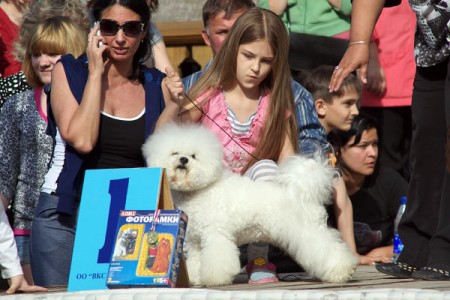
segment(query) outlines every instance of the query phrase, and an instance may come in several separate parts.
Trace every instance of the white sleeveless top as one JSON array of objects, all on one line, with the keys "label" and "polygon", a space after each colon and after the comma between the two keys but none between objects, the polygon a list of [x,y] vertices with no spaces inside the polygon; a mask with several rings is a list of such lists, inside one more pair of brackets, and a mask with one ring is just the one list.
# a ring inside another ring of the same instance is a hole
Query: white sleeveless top
[{"label": "white sleeveless top", "polygon": [[58,129],[58,127],[55,138],[56,143],[49,170],[45,176],[44,182],[41,188],[41,192],[44,192],[49,194],[56,191],[57,185],[57,181],[63,168],[65,155],[66,142],[62,138]]}]

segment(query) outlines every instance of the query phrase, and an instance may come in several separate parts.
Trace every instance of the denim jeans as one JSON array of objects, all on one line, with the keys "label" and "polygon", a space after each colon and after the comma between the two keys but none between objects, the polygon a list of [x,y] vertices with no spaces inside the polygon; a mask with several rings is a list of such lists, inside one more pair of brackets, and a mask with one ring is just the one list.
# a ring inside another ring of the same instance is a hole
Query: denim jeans
[{"label": "denim jeans", "polygon": [[36,208],[32,224],[30,239],[30,250],[32,273],[36,285],[47,286],[66,286],[68,282],[76,227],[76,215],[72,216],[58,213],[56,209],[58,202],[58,196],[48,194],[41,191],[38,204]]},{"label": "denim jeans", "polygon": [[15,239],[21,264],[23,265],[28,264],[30,264],[30,254],[29,243],[30,237],[28,236],[15,236]]}]

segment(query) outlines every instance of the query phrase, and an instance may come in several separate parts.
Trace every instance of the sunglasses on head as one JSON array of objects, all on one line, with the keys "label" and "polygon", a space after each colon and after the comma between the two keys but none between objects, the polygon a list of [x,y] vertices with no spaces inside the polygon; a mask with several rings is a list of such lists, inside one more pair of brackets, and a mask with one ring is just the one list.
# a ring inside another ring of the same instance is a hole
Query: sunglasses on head
[{"label": "sunglasses on head", "polygon": [[116,21],[109,19],[102,19],[99,23],[99,27],[100,31],[103,36],[113,36],[117,34],[120,29],[122,29],[124,34],[129,37],[137,37],[144,29],[145,24],[141,21],[128,21],[121,25]]}]

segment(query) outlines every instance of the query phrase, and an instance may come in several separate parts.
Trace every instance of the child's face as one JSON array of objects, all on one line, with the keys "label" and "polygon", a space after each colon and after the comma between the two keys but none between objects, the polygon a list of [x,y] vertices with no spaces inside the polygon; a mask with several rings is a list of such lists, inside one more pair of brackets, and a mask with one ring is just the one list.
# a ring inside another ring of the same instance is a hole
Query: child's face
[{"label": "child's face", "polygon": [[328,134],[331,130],[336,129],[346,131],[350,129],[353,118],[359,113],[357,105],[358,103],[359,96],[356,91],[352,90],[348,90],[342,97],[333,97],[332,103],[328,103],[324,102],[322,111],[318,111],[319,116],[321,116],[321,122]]},{"label": "child's face", "polygon": [[60,54],[41,54],[37,55],[32,55],[31,57],[31,61],[33,69],[38,76],[42,83],[47,84],[51,83],[51,73],[53,69],[54,66],[61,56]]},{"label": "child's face", "polygon": [[354,140],[353,136],[346,145],[342,147],[341,152],[341,158],[346,170],[350,172],[362,175],[367,176],[371,175],[374,171],[376,163],[378,156],[378,137],[376,128],[371,128],[371,129],[363,131],[359,143],[353,146]]},{"label": "child's face", "polygon": [[261,83],[268,75],[272,69],[272,64],[274,56],[271,48],[266,39],[246,44],[240,45],[238,50],[236,72],[237,83],[243,90],[250,91],[259,91],[259,87]]}]

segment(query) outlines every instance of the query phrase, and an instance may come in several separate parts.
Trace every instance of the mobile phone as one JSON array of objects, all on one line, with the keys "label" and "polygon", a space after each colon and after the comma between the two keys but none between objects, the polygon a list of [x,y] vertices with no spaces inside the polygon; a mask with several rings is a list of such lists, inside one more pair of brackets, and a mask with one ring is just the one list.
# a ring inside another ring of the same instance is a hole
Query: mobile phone
[{"label": "mobile phone", "polygon": [[[101,33],[99,28],[96,32],[96,36],[101,36]],[[100,41],[99,41],[97,46],[100,47],[104,44]],[[98,25],[98,22],[96,22],[96,25]]]},{"label": "mobile phone", "polygon": [[[98,47],[100,48],[103,44],[103,42],[101,41],[98,42]],[[100,30],[97,30],[96,35],[99,36],[101,35]]]}]

